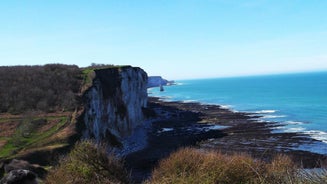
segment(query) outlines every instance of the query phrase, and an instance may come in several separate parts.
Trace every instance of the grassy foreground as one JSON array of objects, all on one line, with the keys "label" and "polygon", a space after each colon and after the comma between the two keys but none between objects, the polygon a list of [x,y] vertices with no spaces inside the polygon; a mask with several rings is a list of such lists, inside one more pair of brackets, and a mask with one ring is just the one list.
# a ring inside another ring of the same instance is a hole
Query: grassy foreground
[{"label": "grassy foreground", "polygon": [[158,167],[154,170],[151,178],[145,183],[150,184],[169,184],[167,183],[176,184],[192,183],[211,184],[215,183],[224,184],[306,184],[318,184],[327,183],[327,170],[321,170],[318,172],[310,172],[298,167],[287,157],[282,155],[278,155],[269,163],[258,160],[244,154],[227,155],[212,151],[205,151],[192,148],[183,148],[173,154],[168,158],[161,161]]},{"label": "grassy foreground", "polygon": [[[165,159],[159,162],[158,167],[154,169],[152,175],[148,180],[143,183],[148,184],[221,184],[314,184],[320,184],[327,183],[327,170],[321,170],[313,172],[302,169],[294,164],[289,157],[278,155],[269,163],[258,160],[244,154],[240,154],[228,155],[212,151],[206,151],[193,148],[182,148]],[[51,170],[45,182],[49,184],[62,183],[78,183],[82,184],[91,183],[101,183],[105,184],[110,183],[132,183],[130,176],[124,167],[123,160],[118,158],[113,154],[109,154],[105,146],[89,141],[83,141],[76,144],[70,154],[63,158],[58,166]]]}]

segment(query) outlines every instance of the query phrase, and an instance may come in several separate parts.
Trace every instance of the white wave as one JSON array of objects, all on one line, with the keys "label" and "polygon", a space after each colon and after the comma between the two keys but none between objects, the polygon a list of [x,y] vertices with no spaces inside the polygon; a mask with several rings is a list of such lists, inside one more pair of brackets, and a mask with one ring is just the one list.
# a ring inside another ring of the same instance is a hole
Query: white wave
[{"label": "white wave", "polygon": [[209,132],[207,131],[214,130],[222,130],[227,128],[230,126],[216,125],[212,125],[210,126],[198,128],[196,128],[197,130],[202,131]]},{"label": "white wave", "polygon": [[164,102],[170,102],[174,101],[173,97],[171,96],[156,96],[160,98],[158,99]]},{"label": "white wave", "polygon": [[216,103],[203,102],[195,101],[202,105],[211,105],[218,106],[222,109],[226,109],[231,111],[234,112],[240,112],[236,110],[235,110],[233,105],[228,105]]},{"label": "white wave", "polygon": [[312,138],[323,142],[326,143],[327,143],[327,132],[316,130],[308,130],[310,131],[305,131],[304,133],[311,136]]},{"label": "white wave", "polygon": [[171,128],[162,128],[162,132],[173,131],[175,129]]},{"label": "white wave", "polygon": [[206,129],[213,130],[220,130],[228,128],[228,126],[218,125],[213,125],[205,128],[208,128]]},{"label": "white wave", "polygon": [[[289,128],[282,126],[278,127],[275,127],[275,131],[273,131],[277,133],[281,132],[278,130],[282,130],[282,132],[288,132],[295,133],[297,132],[302,133],[309,136],[314,139],[320,141],[327,144],[327,132],[318,130],[307,130],[303,127],[293,127]],[[299,122],[297,123],[301,123],[303,122]]]},{"label": "white wave", "polygon": [[303,122],[295,121],[285,121],[284,123],[288,125],[300,125],[305,124]]},{"label": "white wave", "polygon": [[261,118],[266,119],[282,118],[287,116],[286,115],[266,115]]},{"label": "white wave", "polygon": [[260,111],[255,111],[255,113],[262,114],[271,114],[277,112],[277,110],[258,110]]},{"label": "white wave", "polygon": [[184,100],[181,102],[186,103],[194,103],[198,101],[194,100]]},{"label": "white wave", "polygon": [[172,131],[175,129],[172,128],[163,128],[159,131],[157,132],[160,133]]},{"label": "white wave", "polygon": [[287,132],[304,132],[305,128],[301,127],[291,127],[293,128],[288,128],[284,131]]},{"label": "white wave", "polygon": [[234,106],[230,105],[220,105],[219,104],[220,108],[225,109],[230,109]]}]

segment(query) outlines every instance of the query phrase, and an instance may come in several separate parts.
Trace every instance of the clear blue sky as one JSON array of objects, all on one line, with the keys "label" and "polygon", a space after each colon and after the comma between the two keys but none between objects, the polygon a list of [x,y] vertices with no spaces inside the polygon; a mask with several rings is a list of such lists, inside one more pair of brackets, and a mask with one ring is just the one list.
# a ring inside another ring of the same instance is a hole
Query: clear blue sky
[{"label": "clear blue sky", "polygon": [[161,75],[169,79],[181,79],[247,75],[322,70],[327,70],[327,0],[321,0],[151,0],[1,0],[0,5],[0,65],[28,65],[52,63],[76,64],[80,66],[87,66],[93,63],[120,64],[128,64],[141,67],[147,71],[149,75]]}]

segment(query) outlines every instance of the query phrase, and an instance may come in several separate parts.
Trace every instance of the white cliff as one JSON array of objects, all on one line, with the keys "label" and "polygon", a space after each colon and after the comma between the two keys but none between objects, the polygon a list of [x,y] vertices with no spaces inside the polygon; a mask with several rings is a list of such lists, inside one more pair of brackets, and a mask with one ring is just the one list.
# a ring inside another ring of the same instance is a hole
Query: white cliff
[{"label": "white cliff", "polygon": [[176,83],[173,81],[169,81],[165,79],[164,79],[160,76],[149,76],[148,78],[148,82],[147,87],[150,88],[164,86],[169,85],[173,85]]},{"label": "white cliff", "polygon": [[85,110],[84,119],[85,126],[84,137],[89,138],[93,138],[98,141],[104,141],[114,146],[121,146],[124,139],[131,135],[135,129],[144,123],[144,115],[142,111],[147,106],[147,74],[142,69],[134,67],[127,66],[125,67],[117,67],[95,70],[95,77],[93,81],[93,85],[85,92],[84,97]]}]

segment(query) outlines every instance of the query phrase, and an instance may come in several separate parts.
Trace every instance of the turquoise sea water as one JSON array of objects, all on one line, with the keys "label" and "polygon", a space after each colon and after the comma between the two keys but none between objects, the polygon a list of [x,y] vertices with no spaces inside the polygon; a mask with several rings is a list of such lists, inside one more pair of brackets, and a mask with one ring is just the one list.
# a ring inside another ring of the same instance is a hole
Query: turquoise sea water
[{"label": "turquoise sea water", "polygon": [[160,92],[158,88],[153,88],[149,90],[150,96],[164,97],[167,100],[175,100],[187,102],[192,101],[209,104],[217,104],[235,111],[255,112],[263,116],[259,121],[270,121],[277,122],[284,126],[279,127],[274,131],[293,132],[301,132],[323,142],[319,146],[319,151],[327,155],[327,72],[317,72],[315,73],[289,74],[265,76],[242,77],[228,78],[206,79],[177,81],[178,85],[170,86],[165,87],[165,92]]}]

